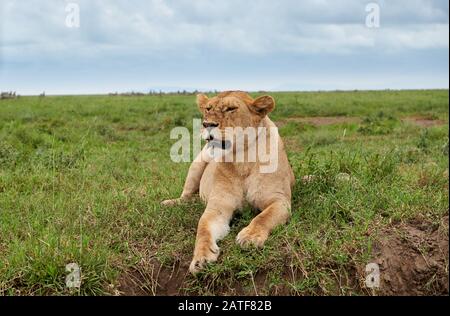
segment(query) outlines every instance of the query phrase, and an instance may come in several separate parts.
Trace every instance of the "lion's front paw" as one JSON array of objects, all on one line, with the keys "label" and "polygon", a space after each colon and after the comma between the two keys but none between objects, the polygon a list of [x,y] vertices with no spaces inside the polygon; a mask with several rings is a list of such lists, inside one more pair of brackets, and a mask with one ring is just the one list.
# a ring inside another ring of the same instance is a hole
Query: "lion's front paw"
[{"label": "lion's front paw", "polygon": [[189,270],[192,274],[195,274],[204,268],[207,263],[211,263],[217,261],[220,251],[219,247],[216,245],[210,245],[206,244],[202,246],[201,246],[196,249],[194,253],[194,257],[190,265]]},{"label": "lion's front paw", "polygon": [[262,228],[253,226],[250,223],[250,225],[241,230],[237,236],[236,241],[240,246],[244,248],[249,246],[252,245],[258,248],[262,247],[264,244],[268,237],[268,233],[263,229]]},{"label": "lion's front paw", "polygon": [[161,204],[163,206],[174,206],[180,204],[182,200],[179,198],[175,199],[171,199],[162,201]]}]

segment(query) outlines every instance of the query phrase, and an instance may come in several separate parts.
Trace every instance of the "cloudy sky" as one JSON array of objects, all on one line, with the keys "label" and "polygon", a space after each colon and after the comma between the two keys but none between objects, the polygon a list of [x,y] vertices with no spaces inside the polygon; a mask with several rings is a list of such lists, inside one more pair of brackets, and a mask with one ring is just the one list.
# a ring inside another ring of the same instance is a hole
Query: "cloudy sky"
[{"label": "cloudy sky", "polygon": [[[22,94],[35,94],[44,91],[48,94],[104,93],[118,91],[176,90],[180,89],[219,90],[231,89],[252,90],[314,90],[448,88],[449,52],[449,2],[445,0],[302,0],[141,0],[0,0],[0,90],[15,90]],[[380,10],[380,24],[378,28],[366,27],[366,6],[370,3],[378,3]],[[68,27],[66,22],[71,2],[79,5],[80,27]]]}]

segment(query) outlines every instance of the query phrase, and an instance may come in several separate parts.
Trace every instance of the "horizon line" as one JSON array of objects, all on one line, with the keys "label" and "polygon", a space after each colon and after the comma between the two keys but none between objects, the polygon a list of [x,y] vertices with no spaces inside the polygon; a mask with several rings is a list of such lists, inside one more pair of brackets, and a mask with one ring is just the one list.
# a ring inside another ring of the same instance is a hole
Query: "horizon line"
[{"label": "horizon line", "polygon": [[[50,96],[127,96],[131,97],[136,96],[156,96],[160,94],[165,95],[179,95],[200,93],[211,94],[219,93],[223,91],[238,91],[238,90],[228,89],[218,90],[220,89],[208,90],[191,90],[183,89],[185,90],[171,91],[162,91],[150,90],[147,92],[138,91],[112,92],[104,93],[106,92],[92,93],[56,93],[48,94],[43,91],[45,97]],[[449,87],[441,88],[405,88],[395,89],[391,88],[375,89],[329,89],[307,90],[274,90],[270,89],[266,90],[265,89],[259,90],[240,90],[249,93],[264,93],[268,92],[273,93],[309,93],[332,92],[368,92],[375,91],[373,92],[386,91],[426,91],[449,90]],[[40,97],[42,94],[21,94],[13,90],[1,91],[1,93],[16,93],[17,96],[32,97]]]}]

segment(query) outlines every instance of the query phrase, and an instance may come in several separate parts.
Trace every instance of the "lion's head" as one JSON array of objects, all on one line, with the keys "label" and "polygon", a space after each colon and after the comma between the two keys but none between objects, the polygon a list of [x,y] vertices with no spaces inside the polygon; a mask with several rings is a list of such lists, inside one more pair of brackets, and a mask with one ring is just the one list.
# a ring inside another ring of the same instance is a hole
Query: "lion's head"
[{"label": "lion's head", "polygon": [[197,94],[197,104],[203,115],[203,130],[202,134],[204,139],[208,141],[216,140],[218,138],[225,139],[226,129],[240,127],[244,129],[250,127],[257,128],[262,120],[275,108],[275,100],[270,96],[261,96],[254,100],[248,93],[240,91],[228,91],[221,93],[214,97],[209,98],[204,94]]}]

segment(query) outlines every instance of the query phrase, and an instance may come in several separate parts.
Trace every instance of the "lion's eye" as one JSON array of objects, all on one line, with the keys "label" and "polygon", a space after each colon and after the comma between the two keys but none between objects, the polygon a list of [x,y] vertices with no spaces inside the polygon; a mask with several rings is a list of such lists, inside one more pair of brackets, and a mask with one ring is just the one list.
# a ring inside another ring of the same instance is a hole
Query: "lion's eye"
[{"label": "lion's eye", "polygon": [[238,109],[236,108],[238,107],[228,107],[224,109],[224,112],[232,112]]}]

